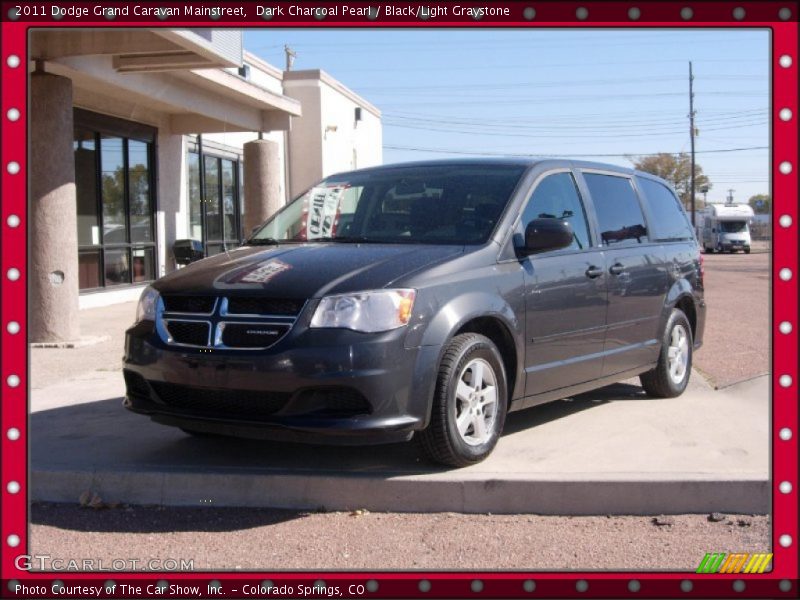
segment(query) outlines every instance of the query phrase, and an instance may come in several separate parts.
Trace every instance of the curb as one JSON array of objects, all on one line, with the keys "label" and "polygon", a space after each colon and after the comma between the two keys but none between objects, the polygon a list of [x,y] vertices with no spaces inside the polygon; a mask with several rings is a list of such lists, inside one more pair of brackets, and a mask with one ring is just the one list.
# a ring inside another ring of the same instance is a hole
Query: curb
[{"label": "curb", "polygon": [[513,476],[489,478],[476,474],[456,479],[433,476],[359,476],[324,473],[291,474],[276,472],[242,474],[176,471],[79,471],[34,469],[31,474],[31,501],[73,503],[86,491],[95,492],[103,501],[139,505],[249,507],[331,511],[365,509],[375,512],[444,512],[510,514],[525,513],[547,515],[642,515],[722,512],[737,514],[768,514],[770,510],[770,487],[768,479],[751,476],[717,478],[703,474],[674,473],[668,476],[643,473],[638,477],[626,476],[567,475],[548,477]]}]

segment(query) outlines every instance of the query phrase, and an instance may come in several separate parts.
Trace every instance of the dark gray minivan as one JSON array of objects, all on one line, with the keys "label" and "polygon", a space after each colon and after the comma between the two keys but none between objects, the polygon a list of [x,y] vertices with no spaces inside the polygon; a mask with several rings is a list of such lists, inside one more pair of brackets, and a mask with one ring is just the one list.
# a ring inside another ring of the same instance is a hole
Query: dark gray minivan
[{"label": "dark gray minivan", "polygon": [[422,162],[378,167],[332,175],[283,208],[237,249],[196,262],[159,280],[141,294],[136,323],[127,331],[124,364],[127,408],[191,433],[334,443],[363,444],[408,440],[416,433],[428,454],[438,462],[461,467],[485,459],[499,439],[507,412],[559,399],[638,375],[645,391],[656,398],[681,395],[690,377],[693,350],[701,344],[705,318],[702,260],[693,230],[673,190],[665,181],[648,174],[609,165],[563,160],[483,159]]}]

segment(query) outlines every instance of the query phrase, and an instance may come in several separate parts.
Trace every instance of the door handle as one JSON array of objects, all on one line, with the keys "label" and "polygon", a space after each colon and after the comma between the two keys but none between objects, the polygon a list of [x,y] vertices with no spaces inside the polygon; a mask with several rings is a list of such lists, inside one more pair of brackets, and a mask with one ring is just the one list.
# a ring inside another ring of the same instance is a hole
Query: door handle
[{"label": "door handle", "polygon": [[595,278],[600,276],[604,273],[602,269],[595,266],[590,266],[585,272],[586,276],[590,278]]},{"label": "door handle", "polygon": [[624,272],[625,269],[623,265],[619,263],[616,263],[609,268],[609,272],[613,275],[618,275]]}]

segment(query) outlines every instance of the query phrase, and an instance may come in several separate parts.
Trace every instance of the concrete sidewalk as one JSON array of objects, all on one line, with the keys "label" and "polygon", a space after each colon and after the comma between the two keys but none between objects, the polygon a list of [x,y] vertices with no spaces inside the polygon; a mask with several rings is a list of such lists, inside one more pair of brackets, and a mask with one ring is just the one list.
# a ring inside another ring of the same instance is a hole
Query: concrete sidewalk
[{"label": "concrete sidewalk", "polygon": [[669,400],[648,400],[633,380],[581,396],[509,415],[504,435],[489,460],[466,469],[444,470],[428,463],[414,443],[364,448],[311,446],[231,439],[198,439],[125,411],[121,405],[124,386],[120,372],[97,371],[75,376],[65,382],[31,391],[31,501],[77,502],[83,491],[96,492],[103,500],[135,504],[281,507],[285,508],[414,512],[525,513],[572,515],[699,513],[711,511],[760,514],[769,512],[769,381],[766,375],[716,392],[695,372],[685,395]]}]

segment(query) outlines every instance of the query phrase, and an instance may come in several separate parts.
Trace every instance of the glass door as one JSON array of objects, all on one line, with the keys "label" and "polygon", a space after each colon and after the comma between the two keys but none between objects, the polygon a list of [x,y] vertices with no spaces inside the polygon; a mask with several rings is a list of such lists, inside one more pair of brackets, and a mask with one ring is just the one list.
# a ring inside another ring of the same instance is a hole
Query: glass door
[{"label": "glass door", "polygon": [[76,123],[73,147],[74,151],[79,255],[79,286],[82,291],[149,282],[155,279],[154,192],[153,180],[154,148],[154,130],[134,123],[122,121],[76,109]]},{"label": "glass door", "polygon": [[189,221],[190,237],[203,242],[207,256],[212,256],[239,245],[242,239],[241,226],[241,192],[240,161],[204,153],[201,161],[201,155],[195,152],[190,152],[188,158],[188,189],[190,210]]}]

